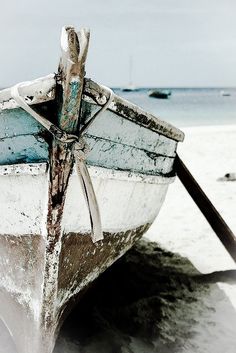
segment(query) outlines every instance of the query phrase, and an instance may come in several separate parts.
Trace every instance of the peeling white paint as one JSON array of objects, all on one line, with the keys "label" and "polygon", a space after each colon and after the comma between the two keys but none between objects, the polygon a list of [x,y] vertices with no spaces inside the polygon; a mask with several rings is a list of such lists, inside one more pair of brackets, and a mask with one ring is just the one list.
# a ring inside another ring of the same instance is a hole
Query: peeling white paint
[{"label": "peeling white paint", "polygon": [[[122,179],[115,178],[116,171],[110,171],[111,176],[103,177],[99,177],[104,173],[109,173],[109,171],[102,171],[101,174],[97,170],[97,173],[91,174],[93,184],[100,210],[103,231],[112,232],[118,232],[136,228],[147,223],[152,223],[157,215],[166,195],[168,185],[173,179],[167,178],[163,184],[163,178],[157,178],[154,183],[143,182],[142,178],[130,177],[128,183],[126,178],[129,173],[124,174]],[[62,223],[62,227],[65,233],[74,232],[79,232],[86,233],[90,231],[90,222],[86,202],[83,195],[80,184],[76,175],[72,175],[68,187]],[[119,176],[122,175],[122,172],[118,172]],[[155,181],[152,177],[150,181]],[[159,185],[158,180],[162,180]],[[96,172],[94,167],[93,172]]]},{"label": "peeling white paint", "polygon": [[[90,173],[101,211],[103,230],[113,233],[122,232],[153,222],[159,211],[166,195],[168,185],[175,178],[169,178],[150,176],[95,167],[89,167]],[[46,225],[48,206],[48,188],[49,176],[46,163],[30,164],[0,167],[0,211],[4,216],[1,222],[1,235],[8,234],[19,237],[26,234],[30,237],[39,234],[46,239],[47,231]],[[22,288],[20,284],[16,284],[8,275],[0,279],[0,286],[4,287],[9,293],[14,293],[18,302],[28,308],[36,321],[40,318],[42,307],[42,300],[51,294],[58,280],[58,270],[62,241],[60,236],[53,254],[48,253],[47,261],[55,265],[50,267],[49,275],[50,281],[41,285],[42,291],[36,299],[29,288]],[[90,229],[90,222],[84,196],[77,176],[75,172],[71,176],[69,183],[62,222],[63,234],[71,232],[89,233]],[[61,305],[78,292],[94,279],[114,261],[129,249],[132,243],[131,232],[127,238],[121,234],[119,241],[123,247],[120,254],[113,254],[104,265],[104,268],[97,268],[76,286],[76,273],[74,274],[75,288],[59,294],[60,298],[57,305]],[[50,317],[54,311],[59,311],[54,302],[54,308],[45,306],[45,318]],[[103,251],[95,247],[93,254],[88,252],[86,256],[96,256],[97,251]]]},{"label": "peeling white paint", "polygon": [[20,175],[36,175],[45,174],[47,170],[48,166],[47,163],[34,163],[30,164],[19,164],[5,165],[1,165],[0,168],[0,176]]},{"label": "peeling white paint", "polygon": [[[109,231],[117,231],[139,226],[139,225],[150,222],[154,219],[160,207],[165,195],[169,183],[173,182],[174,178],[166,178],[158,176],[150,176],[128,172],[111,170],[103,168],[90,166],[89,170],[100,207],[104,230]],[[1,234],[9,234],[18,236],[26,234],[40,234],[45,237],[47,232],[46,226],[47,214],[48,178],[47,163],[36,163],[34,164],[27,164],[0,166],[0,211],[4,216],[1,222]],[[74,232],[79,231],[88,232],[90,229],[90,225],[87,208],[84,197],[78,177],[74,171],[70,179],[63,219],[63,229],[67,232]]]},{"label": "peeling white paint", "polygon": [[[11,167],[8,171],[13,173],[8,175],[0,175],[0,212],[3,216],[1,220],[0,234],[13,235],[17,236],[30,234],[33,235],[42,234],[42,224],[46,224],[45,213],[45,209],[47,209],[48,197],[47,199],[48,186],[47,173],[41,174],[26,174],[30,171],[30,167],[26,167],[21,175],[20,173],[15,174],[15,169]],[[43,171],[35,167],[34,172]]]},{"label": "peeling white paint", "polygon": [[[145,124],[139,119],[135,122],[141,125],[147,127],[152,124],[157,127],[152,127],[153,130],[174,139],[178,141],[183,141],[184,137],[183,132],[166,122],[156,117],[137,106],[114,94],[113,100],[109,107],[110,110],[119,114],[129,120],[133,120],[129,115],[131,112],[138,116],[145,116],[146,120]],[[55,74],[51,74],[49,75],[29,82],[23,83],[20,88],[19,92],[29,105],[45,102],[55,99],[55,87],[56,83],[55,78]],[[84,100],[92,104],[99,104],[103,105],[104,97],[107,102],[107,92],[103,86],[96,83],[89,79],[85,79],[85,83],[83,99]],[[13,109],[19,107],[11,96],[11,88],[7,88],[7,89],[0,91],[0,110]],[[120,108],[120,104],[124,108],[121,113]],[[65,48],[66,50],[69,45],[64,43]],[[125,109],[129,112],[127,116]],[[94,97],[94,100],[90,97]],[[31,97],[30,99],[26,97]],[[63,38],[62,42],[64,42]]]},{"label": "peeling white paint", "polygon": [[[55,74],[50,74],[50,75],[36,79],[37,80],[22,83],[19,89],[20,94],[25,100],[29,105],[36,104],[55,99]],[[0,110],[11,109],[17,108],[19,106],[12,97],[11,92],[11,88],[8,88],[0,91]]]},{"label": "peeling white paint", "polygon": [[[175,178],[176,177],[171,177],[167,178],[162,176],[151,175],[147,175],[139,173],[135,173],[128,171],[123,171],[105,168],[100,167],[88,166],[89,171],[90,175],[93,178],[106,179],[113,179],[121,181],[134,182],[139,182],[151,184],[169,184],[173,182]],[[73,175],[75,175],[75,170],[73,170]]]}]

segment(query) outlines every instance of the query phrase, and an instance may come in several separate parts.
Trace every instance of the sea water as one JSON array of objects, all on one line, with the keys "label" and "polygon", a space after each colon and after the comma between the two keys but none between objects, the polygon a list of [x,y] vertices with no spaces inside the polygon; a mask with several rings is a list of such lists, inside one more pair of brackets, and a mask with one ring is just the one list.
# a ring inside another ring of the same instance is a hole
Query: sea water
[{"label": "sea water", "polygon": [[[236,124],[236,88],[225,88],[176,88],[166,89],[171,91],[171,96],[167,99],[150,98],[148,94],[151,89],[147,88],[142,88],[136,91],[124,92],[120,89],[114,89],[115,93],[136,104],[157,117],[170,123],[178,127],[194,126],[215,125]],[[227,93],[230,96],[223,96]]]}]

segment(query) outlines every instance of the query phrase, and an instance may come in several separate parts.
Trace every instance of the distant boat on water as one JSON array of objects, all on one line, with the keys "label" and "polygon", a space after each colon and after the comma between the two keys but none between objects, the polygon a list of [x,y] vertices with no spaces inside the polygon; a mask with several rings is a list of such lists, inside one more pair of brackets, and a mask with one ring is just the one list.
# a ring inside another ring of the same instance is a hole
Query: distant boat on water
[{"label": "distant boat on water", "polygon": [[149,97],[163,99],[168,99],[171,94],[171,91],[154,90],[153,90],[152,90],[148,92]]},{"label": "distant boat on water", "polygon": [[229,92],[222,90],[221,93],[222,96],[231,96],[231,94]]},{"label": "distant boat on water", "polygon": [[129,61],[129,83],[126,87],[125,85],[123,88],[120,89],[124,92],[129,92],[138,91],[138,89],[133,83],[132,77],[133,75],[133,61],[132,56],[130,56]]},{"label": "distant boat on water", "polygon": [[120,89],[124,92],[129,92],[138,91],[138,88],[136,86],[131,83],[127,86]]}]

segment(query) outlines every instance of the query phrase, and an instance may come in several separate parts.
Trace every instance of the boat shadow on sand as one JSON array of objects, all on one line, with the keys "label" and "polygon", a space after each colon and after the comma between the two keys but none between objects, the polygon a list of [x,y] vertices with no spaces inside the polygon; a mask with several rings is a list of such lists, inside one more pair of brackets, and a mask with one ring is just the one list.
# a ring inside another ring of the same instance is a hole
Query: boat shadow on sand
[{"label": "boat shadow on sand", "polygon": [[[123,258],[118,261],[99,278],[64,324],[54,352],[58,353],[67,352],[93,353],[158,352],[181,352],[185,349],[189,352],[217,351],[214,338],[224,334],[226,339],[218,339],[219,352],[223,347],[225,342],[234,340],[232,347],[233,353],[236,341],[233,328],[236,323],[236,312],[226,295],[215,282],[225,282],[236,285],[236,270],[217,272],[206,275],[200,274],[187,259],[162,249],[157,244],[142,240],[129,251]],[[226,321],[232,325],[232,333],[225,326]]]},{"label": "boat shadow on sand", "polygon": [[[224,349],[224,342],[235,342],[233,328],[236,324],[236,312],[226,295],[216,284],[216,282],[236,283],[236,270],[217,272],[206,275],[200,274],[187,259],[162,249],[157,244],[141,240],[133,248],[102,275],[86,293],[78,305],[68,317],[63,326],[55,347],[54,353],[98,353],[133,353],[150,352],[173,353],[186,351],[195,352],[211,351],[218,352],[214,337],[224,337],[217,342],[218,351]],[[15,353],[13,345],[7,341],[7,333],[2,329],[0,353]],[[230,333],[224,322],[224,318],[233,329]],[[2,349],[5,343],[4,352]]]}]

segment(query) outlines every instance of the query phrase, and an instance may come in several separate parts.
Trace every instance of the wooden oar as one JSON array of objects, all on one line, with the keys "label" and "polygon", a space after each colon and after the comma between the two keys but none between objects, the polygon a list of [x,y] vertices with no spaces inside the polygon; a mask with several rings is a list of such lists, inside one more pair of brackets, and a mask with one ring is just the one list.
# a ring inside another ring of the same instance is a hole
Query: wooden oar
[{"label": "wooden oar", "polygon": [[236,237],[214,206],[199,185],[185,165],[177,154],[175,161],[175,168],[177,175],[188,192],[201,211],[216,234],[228,252],[236,263]]}]

